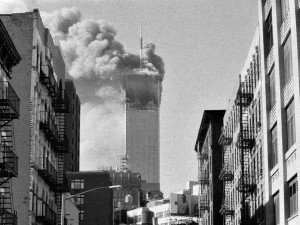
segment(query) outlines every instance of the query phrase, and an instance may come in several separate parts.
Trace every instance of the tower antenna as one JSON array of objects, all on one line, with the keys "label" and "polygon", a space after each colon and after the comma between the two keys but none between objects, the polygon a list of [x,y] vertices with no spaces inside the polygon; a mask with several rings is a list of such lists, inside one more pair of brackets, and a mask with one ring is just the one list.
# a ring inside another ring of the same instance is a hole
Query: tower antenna
[{"label": "tower antenna", "polygon": [[142,26],[140,23],[140,68],[141,70],[143,66],[142,63],[142,53],[143,45],[142,30]]}]

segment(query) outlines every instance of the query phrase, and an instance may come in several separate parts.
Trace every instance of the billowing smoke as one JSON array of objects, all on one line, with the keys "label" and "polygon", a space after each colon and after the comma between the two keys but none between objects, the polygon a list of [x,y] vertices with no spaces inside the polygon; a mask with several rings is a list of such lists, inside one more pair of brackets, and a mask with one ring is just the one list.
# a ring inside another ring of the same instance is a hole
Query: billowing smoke
[{"label": "billowing smoke", "polygon": [[162,58],[155,54],[155,44],[150,44],[144,45],[143,53],[142,68],[140,68],[140,58],[138,55],[126,52],[122,44],[115,39],[116,31],[110,24],[102,20],[81,20],[81,14],[79,10],[75,8],[66,8],[50,13],[42,13],[42,17],[46,26],[50,28],[52,35],[60,37],[60,42],[66,61],[69,74],[75,81],[76,88],[82,103],[81,124],[81,169],[98,169],[100,161],[103,166],[109,166],[116,165],[118,156],[125,153],[125,122],[124,105],[125,101],[136,102],[143,106],[152,105],[158,105],[160,100],[161,84],[164,74],[164,64]]}]

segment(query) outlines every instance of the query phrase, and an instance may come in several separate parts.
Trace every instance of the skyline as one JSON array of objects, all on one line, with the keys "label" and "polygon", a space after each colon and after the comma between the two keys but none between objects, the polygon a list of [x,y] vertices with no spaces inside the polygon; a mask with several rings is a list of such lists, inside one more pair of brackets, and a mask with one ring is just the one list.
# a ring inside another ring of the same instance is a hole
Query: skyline
[{"label": "skyline", "polygon": [[[232,0],[225,3],[214,1],[174,1],[126,1],[104,1],[89,1],[82,6],[79,1],[73,1],[73,5],[80,9],[83,18],[103,19],[112,23],[118,32],[117,37],[125,46],[128,51],[138,54],[139,48],[139,23],[143,24],[144,39],[153,41],[156,45],[157,53],[164,59],[166,74],[163,84],[161,111],[161,187],[165,195],[183,189],[187,181],[197,179],[197,165],[196,154],[193,150],[201,120],[201,112],[206,109],[226,109],[227,103],[233,88],[232,84],[238,80],[238,75],[243,67],[254,34],[257,21],[257,3],[244,1],[237,3]],[[71,6],[72,1],[52,1],[52,4],[45,1],[25,1],[30,10],[34,8],[50,12],[55,9]],[[100,4],[102,8],[97,12],[93,11]],[[212,91],[213,82],[218,88]],[[197,9],[201,9],[203,15],[199,15]],[[122,114],[118,114],[118,119],[122,119]],[[220,74],[223,74],[224,78],[220,80]],[[109,135],[101,138],[109,139]],[[120,110],[118,107],[111,110]],[[118,124],[122,129],[122,123]],[[181,14],[181,18],[176,17]],[[211,99],[215,99],[214,103]]]}]

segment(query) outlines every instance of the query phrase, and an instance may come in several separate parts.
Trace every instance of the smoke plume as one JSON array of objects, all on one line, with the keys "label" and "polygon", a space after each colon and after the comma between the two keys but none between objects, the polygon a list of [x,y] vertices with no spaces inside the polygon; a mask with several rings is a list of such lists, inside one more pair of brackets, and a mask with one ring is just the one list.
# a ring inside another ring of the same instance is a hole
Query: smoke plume
[{"label": "smoke plume", "polygon": [[69,75],[73,78],[80,98],[82,103],[81,124],[81,159],[83,163],[88,162],[88,164],[81,165],[81,169],[95,169],[99,167],[99,162],[108,162],[106,166],[117,165],[117,155],[125,154],[125,124],[124,105],[125,101],[139,102],[143,106],[150,104],[158,105],[160,100],[161,82],[165,73],[163,59],[155,53],[155,45],[151,43],[144,46],[143,52],[142,63],[143,67],[140,68],[140,58],[138,55],[126,52],[123,45],[115,39],[117,33],[112,25],[102,20],[81,19],[81,13],[76,7],[71,8],[66,8],[49,13],[42,13],[43,21],[50,30],[53,36],[58,36],[65,58]]}]

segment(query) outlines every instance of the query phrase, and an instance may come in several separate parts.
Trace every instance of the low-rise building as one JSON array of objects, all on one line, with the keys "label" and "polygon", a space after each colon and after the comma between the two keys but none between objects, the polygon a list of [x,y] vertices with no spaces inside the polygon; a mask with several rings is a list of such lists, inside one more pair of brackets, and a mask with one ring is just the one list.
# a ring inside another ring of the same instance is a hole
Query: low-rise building
[{"label": "low-rise building", "polygon": [[85,171],[83,172],[66,172],[67,177],[70,181],[71,186],[70,191],[71,195],[78,194],[82,192],[86,192],[75,197],[79,210],[79,225],[91,225],[95,224],[108,225],[113,225],[113,190],[108,187],[112,185],[110,177],[109,172],[105,171]]},{"label": "low-rise building", "polygon": [[219,143],[219,139],[221,132],[223,124],[223,117],[226,110],[204,110],[201,123],[198,134],[195,146],[195,150],[198,156],[198,181],[200,185],[199,196],[199,214],[201,219],[204,223],[208,225],[217,224],[221,224],[223,220],[222,215],[219,213],[222,202],[223,190],[223,183],[220,181],[219,176],[222,166],[222,148]]}]

